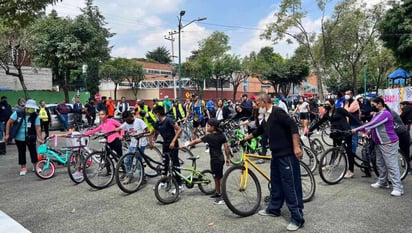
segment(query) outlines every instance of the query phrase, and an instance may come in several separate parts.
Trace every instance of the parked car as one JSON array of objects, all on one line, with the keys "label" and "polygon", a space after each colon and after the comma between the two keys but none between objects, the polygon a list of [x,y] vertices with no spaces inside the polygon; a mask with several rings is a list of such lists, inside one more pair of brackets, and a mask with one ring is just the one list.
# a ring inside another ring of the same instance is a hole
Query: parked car
[{"label": "parked car", "polygon": [[[56,110],[57,104],[46,104],[46,107],[49,111],[51,115],[51,118],[52,124],[50,128],[50,130],[59,130],[63,129],[63,124],[60,120],[58,114],[57,116]],[[68,115],[68,119],[69,127],[71,127],[73,125],[74,121],[74,114],[72,113],[73,109],[73,105],[71,104],[65,104],[69,107],[70,111]],[[87,124],[87,120],[85,114],[82,114],[82,120],[84,124]],[[99,118],[97,113],[95,124],[99,124]]]}]

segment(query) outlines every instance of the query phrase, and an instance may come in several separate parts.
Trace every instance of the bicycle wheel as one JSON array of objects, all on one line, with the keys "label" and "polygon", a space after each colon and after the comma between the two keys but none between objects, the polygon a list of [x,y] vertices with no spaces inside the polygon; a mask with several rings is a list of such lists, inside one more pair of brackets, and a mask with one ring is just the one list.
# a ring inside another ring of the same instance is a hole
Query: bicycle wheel
[{"label": "bicycle wheel", "polygon": [[[84,162],[85,164],[91,158],[93,158],[93,161],[88,168],[83,170],[83,175],[86,182],[92,187],[98,189],[102,189],[108,187],[114,179],[114,166],[113,162],[103,151],[97,151],[87,156]],[[83,167],[87,167],[84,164]]]},{"label": "bicycle wheel", "polygon": [[82,183],[84,180],[83,172],[84,160],[83,162],[84,155],[81,155],[80,152],[75,152],[71,154],[68,159],[68,166],[67,164],[68,172],[69,176],[72,181],[77,184]]},{"label": "bicycle wheel", "polygon": [[[163,157],[161,152],[160,151],[157,147],[153,147],[152,149],[148,148],[145,149],[144,154],[156,162],[160,164],[163,164]],[[160,169],[158,169],[159,164],[151,163],[155,169],[153,169],[150,167],[146,165],[144,165],[144,171],[147,177],[155,177],[159,175],[160,173]]]},{"label": "bicycle wheel", "polygon": [[115,179],[117,184],[122,191],[126,193],[133,193],[139,190],[144,178],[144,168],[142,162],[136,155],[136,153],[127,153],[120,158],[116,166]]},{"label": "bicycle wheel", "polygon": [[48,179],[54,176],[55,172],[55,164],[51,161],[47,161],[47,159],[42,159],[36,163],[35,170],[36,175],[41,178],[44,179]]},{"label": "bicycle wheel", "polygon": [[[179,163],[181,167],[183,160],[187,160],[188,158],[192,158],[196,157],[189,149],[185,148],[180,148],[178,152],[179,156]],[[186,169],[181,169],[180,172],[182,176],[187,177],[191,176],[192,174],[192,172]],[[196,160],[198,159],[190,159],[191,163],[191,167],[193,167],[195,171],[196,169]]]},{"label": "bicycle wheel", "polygon": [[241,145],[239,145],[235,139],[231,139],[229,142],[229,147],[231,151],[231,160],[230,158],[231,163],[235,165],[239,165],[243,162],[242,159],[243,150]]},{"label": "bicycle wheel", "polygon": [[215,187],[213,174],[211,170],[205,170],[201,172],[200,171],[201,175],[198,177],[197,178],[199,183],[198,184],[200,191],[207,195],[210,195],[215,193]]},{"label": "bicycle wheel", "polygon": [[319,161],[319,173],[322,180],[328,184],[335,184],[342,180],[346,172],[347,168],[347,164],[348,164],[346,155],[340,149],[340,147],[334,147],[336,148],[331,148],[326,151],[321,157]]},{"label": "bicycle wheel", "polygon": [[314,197],[316,189],[316,183],[313,174],[307,165],[301,161],[300,163],[301,181],[303,197],[303,201],[306,202],[308,202]]},{"label": "bicycle wheel", "polygon": [[303,162],[309,167],[311,172],[315,172],[316,169],[318,165],[318,161],[314,153],[309,147],[305,146],[303,146],[303,155],[302,162]]},{"label": "bicycle wheel", "polygon": [[169,204],[174,202],[178,199],[179,195],[179,189],[178,184],[175,178],[170,175],[163,177],[156,182],[154,190],[155,194],[156,197],[158,201],[164,204]]},{"label": "bicycle wheel", "polygon": [[323,154],[325,151],[324,147],[320,140],[318,138],[314,138],[316,139],[311,140],[311,147],[314,151],[315,152],[315,156]]},{"label": "bicycle wheel", "polygon": [[328,146],[333,146],[333,141],[330,137],[329,134],[330,136],[330,128],[324,128],[326,129],[322,130],[321,134],[321,138],[324,143]]},{"label": "bicycle wheel", "polygon": [[250,169],[246,175],[245,167],[240,165],[236,165],[231,167],[225,172],[222,183],[222,196],[226,204],[231,211],[236,214],[240,216],[244,217],[252,215],[259,209],[261,200],[261,187],[259,182],[255,174],[251,171]]}]

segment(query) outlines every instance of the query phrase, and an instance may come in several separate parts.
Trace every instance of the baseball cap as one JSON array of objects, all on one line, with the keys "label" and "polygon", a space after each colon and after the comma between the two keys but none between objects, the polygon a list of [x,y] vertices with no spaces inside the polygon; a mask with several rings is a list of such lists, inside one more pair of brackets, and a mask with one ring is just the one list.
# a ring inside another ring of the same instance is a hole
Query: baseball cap
[{"label": "baseball cap", "polygon": [[208,120],[207,123],[208,124],[216,128],[217,129],[219,128],[220,124],[220,123],[216,118],[212,118]]}]

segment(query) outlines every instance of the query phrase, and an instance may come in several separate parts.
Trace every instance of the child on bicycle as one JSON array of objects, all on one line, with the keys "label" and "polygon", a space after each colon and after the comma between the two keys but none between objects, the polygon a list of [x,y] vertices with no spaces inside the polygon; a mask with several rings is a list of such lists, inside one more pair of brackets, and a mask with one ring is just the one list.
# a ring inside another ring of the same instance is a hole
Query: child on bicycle
[{"label": "child on bicycle", "polygon": [[[110,119],[106,110],[100,110],[99,113],[100,120],[101,124],[97,127],[93,129],[89,130],[84,133],[84,135],[89,136],[94,134],[102,130],[105,134],[110,133],[110,135],[108,135],[107,140],[108,146],[114,151],[115,151],[119,159],[122,155],[122,145],[121,141],[124,133],[124,131],[121,131],[120,134],[118,132],[114,133],[111,133],[116,128],[121,126],[121,123],[114,119],[111,118]],[[107,175],[110,175],[111,171],[110,167],[108,165],[107,167]],[[109,163],[106,164],[109,165]]]},{"label": "child on bicycle", "polygon": [[[165,111],[163,106],[157,105],[153,110],[156,117],[158,119],[153,126],[154,126],[154,130],[149,134],[150,136],[159,134],[163,137],[163,142],[162,151],[163,155],[170,153],[170,157],[172,161],[173,167],[179,167],[180,165],[178,155],[178,139],[180,135],[182,130],[174,120],[166,116]],[[169,156],[164,156],[165,169],[163,175],[168,171],[169,161]],[[179,183],[179,187],[180,191],[183,191],[182,182],[180,177],[176,177],[177,182]],[[149,145],[151,149],[154,144],[150,143]]]},{"label": "child on bicycle", "polygon": [[[120,132],[118,131],[125,130],[128,134],[132,136],[130,144],[128,148],[128,153],[135,153],[137,145],[139,145],[140,150],[143,152],[148,144],[148,139],[145,137],[140,138],[138,143],[136,138],[132,135],[137,135],[143,133],[148,132],[148,128],[144,121],[139,118],[135,118],[133,114],[129,111],[125,111],[122,115],[124,122],[121,126],[116,128],[115,131]],[[127,184],[130,183],[132,177],[131,170],[131,161],[129,156],[125,161],[126,165],[126,176],[124,180],[123,179],[123,184]],[[142,160],[142,155],[137,150],[136,156]],[[143,179],[143,185],[147,182],[145,176]]]},{"label": "child on bicycle", "polygon": [[208,120],[206,128],[209,133],[201,138],[199,139],[195,139],[182,147],[187,147],[203,142],[209,144],[210,152],[210,164],[213,175],[214,176],[216,193],[210,197],[215,199],[214,204],[220,205],[224,204],[221,194],[221,186],[223,175],[223,168],[225,161],[222,151],[222,145],[224,146],[226,157],[226,165],[229,166],[230,164],[230,150],[226,138],[219,128],[220,122],[216,118],[212,118]]}]

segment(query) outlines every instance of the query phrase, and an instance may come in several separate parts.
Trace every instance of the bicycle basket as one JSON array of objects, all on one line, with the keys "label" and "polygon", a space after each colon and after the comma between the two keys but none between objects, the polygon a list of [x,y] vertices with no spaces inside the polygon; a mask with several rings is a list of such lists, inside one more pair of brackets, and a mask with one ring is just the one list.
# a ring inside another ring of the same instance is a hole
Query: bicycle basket
[{"label": "bicycle basket", "polygon": [[37,150],[37,153],[40,154],[44,154],[46,153],[48,149],[48,145],[46,144],[43,144],[39,145],[39,146]]}]

